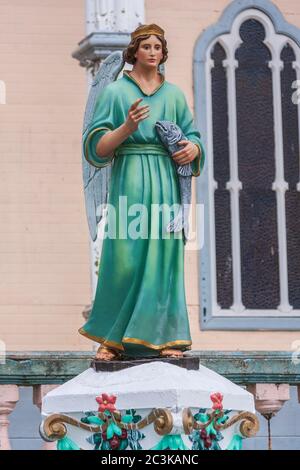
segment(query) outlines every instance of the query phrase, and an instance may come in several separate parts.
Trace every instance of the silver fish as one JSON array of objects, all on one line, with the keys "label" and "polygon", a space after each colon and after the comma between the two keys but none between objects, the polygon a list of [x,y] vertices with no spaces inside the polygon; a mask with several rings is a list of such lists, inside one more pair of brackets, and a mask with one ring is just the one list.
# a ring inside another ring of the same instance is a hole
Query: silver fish
[{"label": "silver fish", "polygon": [[[185,244],[188,238],[189,226],[188,220],[191,201],[191,191],[192,167],[190,163],[183,165],[179,165],[173,159],[178,177],[181,201],[181,208],[175,218],[169,222],[166,228],[167,232],[177,232],[183,229],[184,237],[184,242]],[[170,157],[175,152],[183,148],[183,147],[177,143],[182,140],[187,140],[179,126],[170,121],[156,121],[155,126],[156,130],[162,143],[166,148],[170,154]]]}]

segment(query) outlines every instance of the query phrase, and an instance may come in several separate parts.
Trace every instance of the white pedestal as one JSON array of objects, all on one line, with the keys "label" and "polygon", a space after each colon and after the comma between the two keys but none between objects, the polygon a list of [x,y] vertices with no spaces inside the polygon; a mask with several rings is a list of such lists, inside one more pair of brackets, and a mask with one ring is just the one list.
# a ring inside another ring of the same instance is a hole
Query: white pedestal
[{"label": "white pedestal", "polygon": [[43,400],[42,414],[45,418],[41,426],[41,434],[47,440],[58,440],[58,448],[103,449],[112,450],[133,449],[180,449],[211,450],[240,449],[243,438],[255,435],[258,429],[258,421],[254,414],[254,395],[200,364],[199,370],[189,370],[167,363],[158,361],[144,364],[115,372],[96,372],[91,368],[46,395]]}]

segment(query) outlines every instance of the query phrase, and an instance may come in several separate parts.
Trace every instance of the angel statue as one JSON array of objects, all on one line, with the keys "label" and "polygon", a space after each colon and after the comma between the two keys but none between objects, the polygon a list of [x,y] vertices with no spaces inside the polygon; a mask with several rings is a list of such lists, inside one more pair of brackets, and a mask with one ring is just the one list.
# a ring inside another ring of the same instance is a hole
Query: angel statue
[{"label": "angel statue", "polygon": [[[167,61],[168,53],[164,30],[156,24],[140,25],[131,35],[131,40],[124,52],[114,52],[103,62],[93,81],[86,108],[83,133],[83,170],[84,188],[89,227],[93,242],[97,237],[97,225],[105,213],[98,208],[106,209],[106,235],[103,239],[99,267],[97,288],[90,317],[78,332],[101,345],[94,358],[108,361],[126,358],[155,357],[181,357],[184,351],[191,349],[191,339],[185,293],[184,278],[184,256],[185,238],[182,223],[172,224],[165,214],[175,214],[182,201],[180,179],[199,176],[203,169],[205,154],[199,131],[194,126],[194,121],[183,92],[177,85],[165,80],[162,64]],[[178,150],[170,152],[165,144],[168,136],[168,122],[171,130],[179,130]],[[183,171],[180,177],[177,168],[191,167],[191,173]],[[134,66],[131,70],[123,70],[125,62]],[[162,207],[172,208],[168,211],[156,209]],[[140,217],[136,217],[137,207]]]}]

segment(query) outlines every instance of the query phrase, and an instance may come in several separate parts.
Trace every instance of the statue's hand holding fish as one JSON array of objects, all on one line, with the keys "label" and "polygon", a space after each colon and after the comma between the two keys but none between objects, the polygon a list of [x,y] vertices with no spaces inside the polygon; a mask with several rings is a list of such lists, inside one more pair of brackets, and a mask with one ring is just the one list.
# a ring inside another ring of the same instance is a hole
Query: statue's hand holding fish
[{"label": "statue's hand holding fish", "polygon": [[[186,242],[188,238],[189,224],[188,225],[189,212],[191,201],[191,188],[192,168],[191,163],[197,155],[199,150],[197,146],[190,141],[186,139],[180,127],[171,121],[157,121],[155,127],[162,144],[165,146],[174,162],[178,178],[180,192],[181,208],[173,220],[168,223],[166,228],[168,232],[177,232],[183,230],[184,232],[184,242]],[[183,144],[185,148],[181,148]]]},{"label": "statue's hand holding fish", "polygon": [[197,156],[199,152],[199,149],[196,144],[188,140],[182,140],[176,143],[179,145],[184,145],[184,147],[177,151],[172,154],[172,157],[174,160],[178,165],[182,165],[187,164],[193,161]]}]

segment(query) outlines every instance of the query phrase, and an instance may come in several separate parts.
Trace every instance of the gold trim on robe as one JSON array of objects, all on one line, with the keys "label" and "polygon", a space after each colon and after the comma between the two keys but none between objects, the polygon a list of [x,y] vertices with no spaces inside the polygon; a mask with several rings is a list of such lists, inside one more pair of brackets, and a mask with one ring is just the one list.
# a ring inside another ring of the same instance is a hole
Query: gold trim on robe
[{"label": "gold trim on robe", "polygon": [[144,94],[147,96],[151,96],[157,91],[158,91],[165,82],[165,77],[162,73],[158,72],[161,77],[162,77],[162,81],[158,86],[158,87],[153,90],[150,94],[145,92],[142,88],[140,84],[135,78],[130,75],[130,71],[124,69],[123,74],[124,75],[133,81],[139,88],[142,92]]},{"label": "gold trim on robe", "polygon": [[193,143],[198,147],[199,151],[198,154],[195,158],[195,159],[197,163],[197,168],[195,172],[193,170],[193,176],[199,176],[200,174],[200,161],[202,157],[202,151],[200,145],[194,142]]},{"label": "gold trim on robe", "polygon": [[[174,346],[186,346],[189,350],[192,343],[192,341],[184,340],[178,340],[172,341],[158,345],[156,345],[146,341],[140,339],[124,337],[122,342],[128,344],[139,344],[154,350],[159,350]],[[88,333],[82,328],[77,331],[84,336],[90,339],[100,343],[106,346],[115,348],[119,350],[124,351],[124,346],[121,344],[113,341],[109,341],[102,337],[93,336]]]},{"label": "gold trim on robe", "polygon": [[92,137],[97,131],[106,130],[110,131],[112,130],[106,127],[99,127],[90,132],[86,140],[85,145],[85,157],[87,161],[91,164],[96,167],[101,168],[108,166],[112,161],[115,155],[109,157],[101,157],[98,155],[96,156],[100,159],[105,159],[107,158],[107,162],[96,162],[90,159],[88,150],[88,146]]}]

